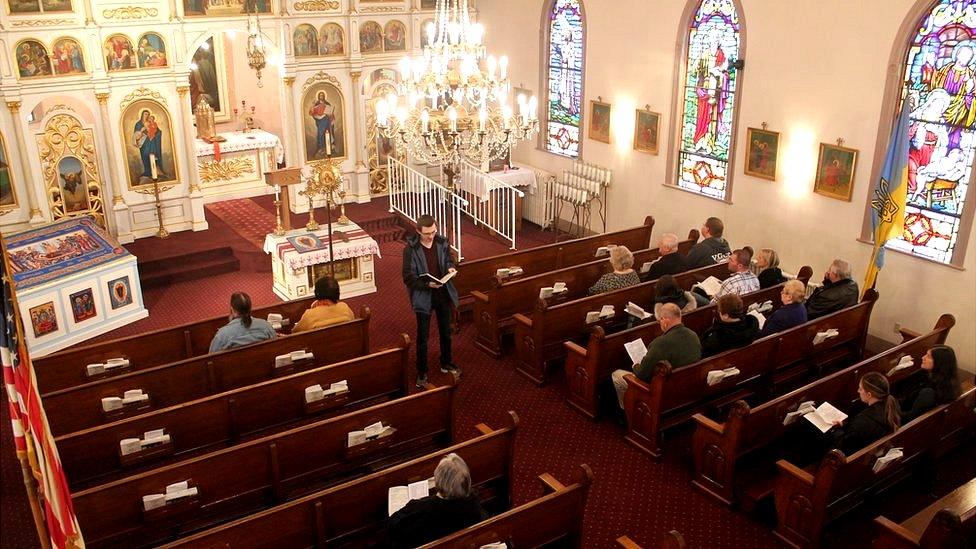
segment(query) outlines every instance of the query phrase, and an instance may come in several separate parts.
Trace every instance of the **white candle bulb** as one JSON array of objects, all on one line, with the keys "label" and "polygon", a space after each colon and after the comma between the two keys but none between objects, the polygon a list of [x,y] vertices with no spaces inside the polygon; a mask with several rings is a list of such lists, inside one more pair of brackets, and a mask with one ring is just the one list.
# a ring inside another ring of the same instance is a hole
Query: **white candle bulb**
[{"label": "white candle bulb", "polygon": [[486,109],[482,108],[479,112],[479,127],[480,131],[484,132],[485,131],[488,114]]},{"label": "white candle bulb", "polygon": [[428,133],[429,129],[429,121],[430,115],[429,110],[425,108],[421,113],[421,117],[422,129],[423,133]]},{"label": "white candle bulb", "polygon": [[150,161],[151,175],[153,179],[158,179],[158,170],[156,162],[156,154],[150,154],[149,157]]},{"label": "white candle bulb", "polygon": [[511,125],[511,121],[513,113],[512,111],[512,107],[507,104],[503,104],[502,109],[503,116],[506,129],[510,129]]},{"label": "white candle bulb", "polygon": [[458,117],[457,111],[453,105],[447,109],[447,113],[450,123],[450,129],[453,133],[457,131],[457,115]]}]

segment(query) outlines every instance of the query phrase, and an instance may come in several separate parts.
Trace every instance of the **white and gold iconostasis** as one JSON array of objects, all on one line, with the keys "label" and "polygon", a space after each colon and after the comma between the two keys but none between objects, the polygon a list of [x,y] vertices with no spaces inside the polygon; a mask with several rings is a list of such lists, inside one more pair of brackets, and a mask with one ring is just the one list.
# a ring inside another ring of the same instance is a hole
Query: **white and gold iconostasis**
[{"label": "white and gold iconostasis", "polygon": [[[348,185],[346,201],[365,202],[387,193],[384,167],[393,147],[373,130],[375,98],[394,89],[400,58],[421,51],[424,25],[433,19],[433,0],[0,0],[0,94],[6,108],[0,108],[0,228],[5,234],[71,216],[91,214],[123,243],[155,234],[157,226],[152,180],[154,162],[165,226],[170,232],[207,229],[203,205],[216,201],[272,193],[264,183],[263,172],[283,166],[300,166],[329,157],[339,159]],[[202,98],[214,108],[217,131],[230,137],[219,152],[196,138],[193,107]],[[268,61],[260,83],[247,57],[248,35],[259,24]],[[231,134],[241,129],[241,114],[252,113],[258,130],[247,135]],[[293,212],[307,211],[307,200],[293,195]]]}]

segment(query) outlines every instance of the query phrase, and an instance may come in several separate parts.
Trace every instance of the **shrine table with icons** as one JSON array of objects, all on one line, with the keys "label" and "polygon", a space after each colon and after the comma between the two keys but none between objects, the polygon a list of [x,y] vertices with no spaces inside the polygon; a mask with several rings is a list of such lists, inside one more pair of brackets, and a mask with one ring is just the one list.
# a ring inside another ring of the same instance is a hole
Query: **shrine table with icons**
[{"label": "shrine table with icons", "polygon": [[321,276],[329,274],[329,261],[334,261],[335,276],[340,285],[342,299],[376,292],[375,272],[373,256],[381,257],[378,243],[357,225],[351,222],[344,225],[333,223],[333,253],[330,254],[327,226],[323,223],[318,230],[312,231],[302,228],[290,231],[281,236],[267,234],[263,250],[271,255],[273,275],[273,292],[282,299],[293,300],[314,294],[314,282]]},{"label": "shrine table with icons", "polygon": [[278,136],[262,130],[255,129],[247,132],[230,132],[217,134],[226,141],[210,143],[197,138],[195,145],[200,186],[206,202],[236,198],[243,198],[266,194],[268,190],[264,180],[264,172],[277,169],[278,164],[284,162],[284,150]]}]

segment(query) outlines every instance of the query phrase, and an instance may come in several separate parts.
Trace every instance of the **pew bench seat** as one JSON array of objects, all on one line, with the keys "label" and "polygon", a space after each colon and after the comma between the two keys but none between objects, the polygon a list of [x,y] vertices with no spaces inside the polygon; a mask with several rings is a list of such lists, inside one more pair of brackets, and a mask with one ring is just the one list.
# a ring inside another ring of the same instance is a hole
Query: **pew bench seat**
[{"label": "pew bench seat", "polygon": [[945,547],[953,547],[960,549],[973,546],[973,542],[976,538],[976,477],[928,506],[903,522],[897,524],[883,516],[874,519],[878,534],[873,543],[875,549],[910,549],[914,548],[935,549]]}]

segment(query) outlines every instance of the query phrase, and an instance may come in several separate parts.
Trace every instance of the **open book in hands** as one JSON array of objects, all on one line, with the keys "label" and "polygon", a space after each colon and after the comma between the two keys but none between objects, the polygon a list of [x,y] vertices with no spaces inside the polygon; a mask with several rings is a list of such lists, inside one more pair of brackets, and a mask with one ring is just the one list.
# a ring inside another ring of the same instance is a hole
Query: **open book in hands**
[{"label": "open book in hands", "polygon": [[632,302],[628,302],[624,310],[627,313],[641,320],[649,318],[653,316],[653,314],[647,312],[642,308]]},{"label": "open book in hands", "polygon": [[638,339],[625,343],[624,347],[630,358],[632,364],[640,364],[648,351],[645,344],[642,339],[638,338]]},{"label": "open book in hands", "polygon": [[411,483],[406,486],[394,486],[389,488],[388,493],[388,516],[391,516],[404,507],[409,501],[426,497],[430,494],[430,490],[434,485],[434,479],[429,479]]},{"label": "open book in hands", "polygon": [[445,275],[439,279],[435,277],[428,273],[421,275],[421,278],[426,282],[433,282],[442,285],[446,284],[449,281],[457,274],[457,270],[452,270]]},{"label": "open book in hands", "polygon": [[715,296],[721,287],[722,281],[713,276],[709,276],[709,277],[695,285],[706,293],[709,297]]},{"label": "open book in hands", "polygon": [[802,416],[824,433],[825,433],[837,424],[842,422],[849,416],[833,406],[828,402],[824,402],[814,410],[804,414]]}]

